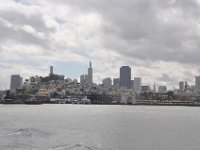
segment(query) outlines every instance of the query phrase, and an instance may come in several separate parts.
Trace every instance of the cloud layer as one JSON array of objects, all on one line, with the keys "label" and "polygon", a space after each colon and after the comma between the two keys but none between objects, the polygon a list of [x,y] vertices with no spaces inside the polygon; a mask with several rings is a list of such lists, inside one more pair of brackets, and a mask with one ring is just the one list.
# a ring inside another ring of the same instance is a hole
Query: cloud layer
[{"label": "cloud layer", "polygon": [[[87,65],[89,60],[92,60],[94,64],[94,78],[96,82],[100,82],[102,78],[109,77],[119,77],[119,67],[122,65],[131,65],[133,77],[140,76],[145,84],[152,84],[155,82],[159,85],[167,85],[171,87],[175,86],[180,80],[187,80],[192,83],[195,75],[199,75],[200,55],[200,2],[197,0],[133,0],[103,0],[99,1],[89,0],[42,0],[1,0],[0,5],[0,84],[9,84],[9,78],[10,74],[18,73],[25,77],[36,74],[43,75],[47,74],[49,66],[60,62]],[[73,67],[66,70],[66,73],[73,69]],[[78,77],[78,74],[73,77]]]}]

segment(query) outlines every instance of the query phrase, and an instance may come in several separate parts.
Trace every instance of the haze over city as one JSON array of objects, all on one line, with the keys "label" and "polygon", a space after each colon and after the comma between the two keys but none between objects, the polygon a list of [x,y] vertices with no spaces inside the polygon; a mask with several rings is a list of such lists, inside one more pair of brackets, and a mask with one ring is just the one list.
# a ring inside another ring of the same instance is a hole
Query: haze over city
[{"label": "haze over city", "polygon": [[191,84],[194,84],[194,77],[200,75],[199,61],[200,59],[199,43],[200,27],[199,23],[200,9],[200,0],[166,0],[162,1],[158,0],[124,0],[123,2],[118,0],[103,0],[99,1],[85,0],[59,0],[55,1],[51,0],[0,0],[0,60],[0,84],[10,86],[10,74],[20,74],[23,78],[28,78],[33,75],[48,75],[49,71],[49,66],[54,65],[56,73],[63,74],[67,77],[75,78],[79,79],[80,75],[86,73],[89,61],[93,61],[93,71],[94,82],[100,83],[103,78],[110,77],[114,78],[119,77],[119,68],[124,65],[129,65],[132,69],[132,77],[142,77],[143,83],[153,85],[154,81],[158,85],[166,85],[170,88],[177,86],[179,81],[187,81]]}]

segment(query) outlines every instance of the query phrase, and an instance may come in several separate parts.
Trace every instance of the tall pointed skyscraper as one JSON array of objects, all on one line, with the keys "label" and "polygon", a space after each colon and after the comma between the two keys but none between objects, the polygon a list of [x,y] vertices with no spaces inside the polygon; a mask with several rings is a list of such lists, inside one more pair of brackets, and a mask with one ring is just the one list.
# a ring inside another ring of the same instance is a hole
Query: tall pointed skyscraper
[{"label": "tall pointed skyscraper", "polygon": [[156,84],[154,82],[153,92],[156,93]]},{"label": "tall pointed skyscraper", "polygon": [[93,83],[93,70],[91,61],[90,60],[88,71],[88,83],[91,84]]}]

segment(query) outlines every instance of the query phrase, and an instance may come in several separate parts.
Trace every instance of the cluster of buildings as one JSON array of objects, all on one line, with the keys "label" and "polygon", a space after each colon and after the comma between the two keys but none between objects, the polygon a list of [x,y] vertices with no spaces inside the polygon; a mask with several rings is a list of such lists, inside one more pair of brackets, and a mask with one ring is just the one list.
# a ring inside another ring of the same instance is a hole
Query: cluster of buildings
[{"label": "cluster of buildings", "polygon": [[[11,75],[10,89],[10,93],[14,95],[19,94],[32,94],[40,96],[53,97],[59,97],[76,96],[74,97],[81,96],[89,96],[97,102],[106,100],[110,102],[119,102],[122,97],[128,97],[128,101],[132,101],[129,98],[134,99],[134,95],[140,95],[146,93],[150,93],[167,94],[168,90],[167,91],[167,86],[159,86],[157,90],[155,83],[152,89],[149,85],[142,85],[142,77],[134,77],[132,80],[131,69],[129,66],[124,66],[120,67],[119,77],[113,79],[109,77],[104,78],[101,84],[97,84],[93,82],[93,73],[92,62],[90,62],[89,67],[87,73],[80,76],[80,82],[76,79],[66,78],[62,75],[55,74],[53,70],[53,66],[50,66],[50,70],[49,75],[45,77],[37,76],[32,76],[24,81],[20,75]],[[200,75],[195,78],[195,85],[189,85],[187,81],[179,81],[179,89],[174,89],[173,94],[181,96],[200,96]]]}]

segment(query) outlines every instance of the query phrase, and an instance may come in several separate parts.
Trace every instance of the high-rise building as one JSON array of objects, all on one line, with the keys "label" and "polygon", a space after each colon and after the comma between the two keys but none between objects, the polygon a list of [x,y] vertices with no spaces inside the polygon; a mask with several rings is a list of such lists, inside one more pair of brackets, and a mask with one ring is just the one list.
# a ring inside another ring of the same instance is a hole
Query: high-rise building
[{"label": "high-rise building", "polygon": [[195,79],[195,89],[198,91],[200,91],[200,76],[196,76]]},{"label": "high-rise building", "polygon": [[93,82],[93,70],[91,61],[90,60],[88,71],[88,84],[92,84]]},{"label": "high-rise building", "polygon": [[187,91],[189,86],[187,81],[185,81],[185,89],[183,90]]},{"label": "high-rise building", "polygon": [[120,69],[120,88],[125,88],[130,89],[131,87],[131,68],[128,66],[122,66]]},{"label": "high-rise building", "polygon": [[114,78],[113,81],[113,85],[118,88],[119,88],[119,84],[120,80],[119,78]]},{"label": "high-rise building", "polygon": [[155,94],[156,92],[156,84],[154,82],[153,91]]},{"label": "high-rise building", "polygon": [[19,76],[21,75],[11,75],[10,88],[12,90],[21,89],[22,87],[23,78],[21,77]]},{"label": "high-rise building", "polygon": [[134,80],[134,90],[136,93],[140,93],[141,91],[141,78],[137,77],[135,77]]},{"label": "high-rise building", "polygon": [[104,80],[103,78],[102,84],[106,87],[111,87],[112,86],[112,82],[111,78],[105,78]]},{"label": "high-rise building", "polygon": [[180,81],[179,84],[179,92],[182,93],[185,91],[185,87],[184,83],[185,85],[184,81]]}]

